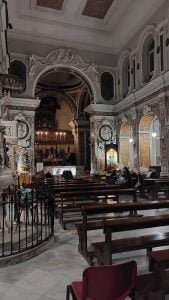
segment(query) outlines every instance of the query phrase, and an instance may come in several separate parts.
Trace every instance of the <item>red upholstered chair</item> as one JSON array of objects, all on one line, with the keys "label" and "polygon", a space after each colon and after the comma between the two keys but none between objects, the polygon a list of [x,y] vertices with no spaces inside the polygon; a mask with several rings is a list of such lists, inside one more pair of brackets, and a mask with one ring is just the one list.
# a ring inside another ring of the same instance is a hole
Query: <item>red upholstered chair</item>
[{"label": "red upholstered chair", "polygon": [[69,300],[70,293],[73,300],[124,300],[128,295],[133,300],[135,299],[135,287],[137,272],[137,266],[135,261],[129,261],[129,262],[107,266],[103,266],[89,267],[83,271],[83,277],[82,281],[73,282],[67,286],[67,291],[66,300]]}]

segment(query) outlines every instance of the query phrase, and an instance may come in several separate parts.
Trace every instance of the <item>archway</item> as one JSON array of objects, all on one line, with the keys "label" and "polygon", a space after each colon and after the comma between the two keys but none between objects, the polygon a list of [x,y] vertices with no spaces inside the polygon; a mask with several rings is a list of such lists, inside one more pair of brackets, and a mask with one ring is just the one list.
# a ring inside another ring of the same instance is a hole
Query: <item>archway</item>
[{"label": "archway", "polygon": [[140,167],[144,168],[148,168],[150,166],[158,166],[161,164],[160,157],[160,126],[158,117],[152,113],[151,113],[142,117],[140,121],[139,128],[139,155]]},{"label": "archway", "polygon": [[71,68],[59,67],[55,67],[42,74],[38,81],[36,86],[35,95],[42,99],[40,107],[37,109],[35,117],[35,135],[37,160],[48,166],[51,165],[82,165],[90,169],[90,160],[89,137],[90,128],[89,115],[84,110],[86,106],[88,106],[91,101],[91,90],[84,79],[77,72],[73,72]]},{"label": "archway", "polygon": [[126,122],[122,124],[120,131],[120,154],[119,152],[120,159],[120,163],[121,167],[122,167],[126,166],[132,168],[134,163],[133,156],[133,142],[134,144],[133,137],[132,125],[127,122]]}]

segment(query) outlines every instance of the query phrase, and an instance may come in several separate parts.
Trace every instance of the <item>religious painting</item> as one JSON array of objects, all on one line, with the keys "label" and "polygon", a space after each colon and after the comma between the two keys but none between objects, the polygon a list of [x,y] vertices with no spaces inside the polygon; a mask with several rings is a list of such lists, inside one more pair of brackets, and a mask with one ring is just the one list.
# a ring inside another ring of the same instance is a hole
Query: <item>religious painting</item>
[{"label": "religious painting", "polygon": [[105,145],[105,163],[106,169],[110,169],[110,168],[118,163],[118,149],[117,144],[108,144],[110,145]]}]

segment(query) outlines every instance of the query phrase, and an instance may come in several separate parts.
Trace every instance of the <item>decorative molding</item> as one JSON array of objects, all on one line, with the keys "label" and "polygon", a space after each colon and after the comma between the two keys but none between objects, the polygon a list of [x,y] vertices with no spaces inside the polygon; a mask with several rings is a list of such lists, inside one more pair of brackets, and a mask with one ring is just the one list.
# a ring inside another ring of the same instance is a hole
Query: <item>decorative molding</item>
[{"label": "decorative molding", "polygon": [[124,114],[122,117],[122,123],[127,123],[129,120],[128,116]]},{"label": "decorative molding", "polygon": [[114,116],[116,114],[115,105],[110,104],[112,105],[98,104],[92,104],[88,105],[85,109],[85,113],[86,112],[92,115],[95,114],[99,113],[100,114],[102,113],[104,116],[106,113],[110,115],[111,114],[112,116],[114,112]]},{"label": "decorative molding", "polygon": [[137,114],[136,109],[132,109],[130,112],[130,118],[133,122],[134,121],[137,119]]},{"label": "decorative molding", "polygon": [[41,57],[33,54],[30,58],[30,63],[29,76],[33,76],[42,69],[49,66],[53,66],[57,64],[61,64],[67,66],[75,67],[88,74],[91,75],[94,81],[99,82],[99,76],[98,67],[95,63],[89,64],[84,62],[82,58],[78,55],[77,54],[73,54],[71,50],[69,49],[64,48],[60,48],[50,53],[45,57]]},{"label": "decorative molding", "polygon": [[6,105],[7,105],[11,107],[20,107],[20,109],[24,109],[29,107],[30,109],[34,109],[35,110],[40,104],[41,100],[37,99],[25,98],[15,98],[7,97],[6,100]]},{"label": "decorative molding", "polygon": [[144,104],[143,113],[144,115],[151,112],[152,111],[151,106],[150,106],[146,104],[145,106]]},{"label": "decorative molding", "polygon": [[12,144],[16,144],[17,142],[17,137],[16,133],[17,121],[11,121],[1,120],[1,125],[2,123],[5,127],[5,134],[6,142]]}]

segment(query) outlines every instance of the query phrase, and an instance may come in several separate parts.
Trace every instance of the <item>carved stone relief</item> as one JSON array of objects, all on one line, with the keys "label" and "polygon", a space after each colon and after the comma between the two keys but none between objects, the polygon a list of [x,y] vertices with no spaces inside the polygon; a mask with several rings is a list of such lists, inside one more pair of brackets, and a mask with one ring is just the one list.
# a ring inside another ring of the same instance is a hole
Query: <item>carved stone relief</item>
[{"label": "carved stone relief", "polygon": [[151,112],[151,106],[150,106],[146,104],[145,106],[144,104],[143,113],[144,115]]},{"label": "carved stone relief", "polygon": [[[32,90],[32,95],[34,92],[34,85],[37,79],[37,78],[43,71],[48,70],[51,68],[57,68],[57,66],[62,67],[62,66],[66,67],[70,67],[82,73],[90,82],[92,84],[95,100],[95,102],[98,97],[100,91],[99,86],[100,88],[98,67],[95,63],[89,64],[84,62],[82,58],[78,55],[73,53],[70,49],[60,48],[50,53],[45,57],[41,57],[34,54],[30,56],[29,69],[29,75],[30,87]],[[97,98],[96,97],[97,94]]]}]

